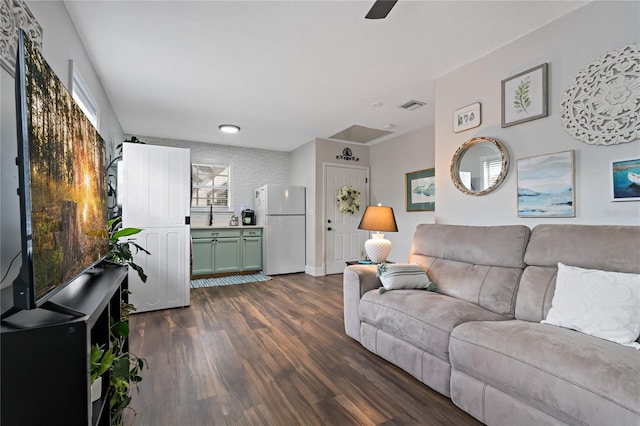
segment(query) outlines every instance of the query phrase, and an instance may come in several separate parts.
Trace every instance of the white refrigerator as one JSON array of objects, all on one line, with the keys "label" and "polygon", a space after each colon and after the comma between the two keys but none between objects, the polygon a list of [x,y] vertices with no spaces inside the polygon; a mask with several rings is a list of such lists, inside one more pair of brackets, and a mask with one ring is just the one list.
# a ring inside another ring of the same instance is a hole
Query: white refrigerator
[{"label": "white refrigerator", "polygon": [[305,187],[269,184],[255,189],[255,200],[256,225],[263,228],[262,244],[263,272],[268,275],[273,275],[304,272],[306,261]]}]

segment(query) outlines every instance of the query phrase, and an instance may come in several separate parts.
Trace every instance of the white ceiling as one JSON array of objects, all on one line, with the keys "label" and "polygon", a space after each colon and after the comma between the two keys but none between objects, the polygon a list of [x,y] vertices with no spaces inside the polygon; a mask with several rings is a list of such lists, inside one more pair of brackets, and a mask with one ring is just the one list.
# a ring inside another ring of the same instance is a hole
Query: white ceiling
[{"label": "white ceiling", "polygon": [[[316,138],[326,138],[354,124],[380,129],[392,124],[393,135],[378,139],[376,143],[434,123],[434,79],[475,59],[585,4],[571,1],[422,1],[400,0],[385,20],[364,20],[365,15],[374,1],[299,1],[65,1],[66,6],[100,78],[125,133],[129,134],[289,151]],[[238,135],[225,135],[218,132],[218,124],[235,123],[243,129]],[[397,107],[413,99],[426,102],[426,106],[412,112]]]}]

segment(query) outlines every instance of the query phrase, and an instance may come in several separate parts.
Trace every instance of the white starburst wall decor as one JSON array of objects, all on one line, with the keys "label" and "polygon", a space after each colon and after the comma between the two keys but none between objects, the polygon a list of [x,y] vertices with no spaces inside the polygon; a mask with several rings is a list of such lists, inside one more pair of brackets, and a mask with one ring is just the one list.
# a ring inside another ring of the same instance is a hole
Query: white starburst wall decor
[{"label": "white starburst wall decor", "polygon": [[40,51],[42,44],[43,30],[28,7],[24,0],[0,0],[0,65],[13,76],[14,76],[18,37],[17,31],[22,28],[28,35],[31,41]]},{"label": "white starburst wall decor", "polygon": [[565,129],[575,138],[588,144],[603,145],[611,145],[629,142],[640,138],[640,43],[627,45],[608,52],[582,69],[568,86],[563,95],[561,121]]}]

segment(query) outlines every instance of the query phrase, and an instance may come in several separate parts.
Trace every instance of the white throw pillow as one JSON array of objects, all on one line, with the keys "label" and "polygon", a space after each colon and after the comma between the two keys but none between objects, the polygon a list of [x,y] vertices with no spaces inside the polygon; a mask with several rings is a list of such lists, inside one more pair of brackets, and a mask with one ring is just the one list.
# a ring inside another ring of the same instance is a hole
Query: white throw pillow
[{"label": "white throw pillow", "polygon": [[383,286],[384,290],[409,289],[428,289],[430,285],[434,287],[432,283],[425,272],[422,267],[416,264],[396,264],[382,263],[377,266],[377,274],[380,279]]},{"label": "white throw pillow", "polygon": [[573,329],[594,336],[639,349],[640,345],[635,341],[640,334],[640,275],[636,274],[603,271],[569,266],[559,263],[554,296],[552,300],[552,306],[546,318],[540,322]]}]

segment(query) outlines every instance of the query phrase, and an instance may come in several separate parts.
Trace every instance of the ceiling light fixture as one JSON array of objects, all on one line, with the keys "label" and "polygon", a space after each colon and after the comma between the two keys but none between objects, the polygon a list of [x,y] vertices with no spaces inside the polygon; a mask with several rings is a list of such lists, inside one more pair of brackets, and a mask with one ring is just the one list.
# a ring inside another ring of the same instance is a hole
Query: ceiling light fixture
[{"label": "ceiling light fixture", "polygon": [[237,133],[240,131],[240,127],[236,125],[228,124],[224,124],[219,126],[219,130],[224,133],[233,134]]}]

